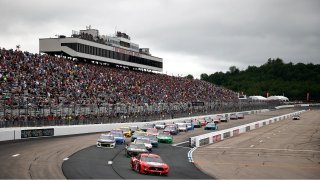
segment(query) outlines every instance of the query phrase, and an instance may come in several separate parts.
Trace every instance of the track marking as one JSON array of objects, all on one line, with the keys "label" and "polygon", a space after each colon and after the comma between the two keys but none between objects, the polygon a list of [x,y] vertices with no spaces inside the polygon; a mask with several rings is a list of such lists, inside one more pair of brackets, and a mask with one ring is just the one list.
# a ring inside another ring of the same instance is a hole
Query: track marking
[{"label": "track marking", "polygon": [[251,145],[250,148],[254,147],[254,145]]},{"label": "track marking", "polygon": [[198,147],[195,147],[193,148],[189,151],[187,155],[189,162],[194,163],[192,155],[194,150],[198,149],[196,148]]},{"label": "track marking", "polygon": [[[247,150],[262,150],[277,151],[284,151],[299,152],[311,152],[320,153],[320,151],[314,150],[303,150],[287,149],[279,149],[263,148],[240,148],[230,147],[226,147],[220,146],[222,147],[208,147],[206,148],[215,149],[232,149]],[[252,145],[249,147],[253,146],[255,145]]]},{"label": "track marking", "polygon": [[262,140],[258,141],[261,143],[264,141]]},{"label": "track marking", "polygon": [[64,158],[63,161],[66,161],[70,158]]},{"label": "track marking", "polygon": [[108,161],[108,165],[112,165],[113,162],[112,161]]},{"label": "track marking", "polygon": [[12,155],[12,157],[16,157],[21,155],[19,154],[14,154],[16,155]]},{"label": "track marking", "polygon": [[177,146],[181,144],[188,143],[190,141],[183,141],[185,142],[175,143],[177,144],[172,144],[172,146]]}]

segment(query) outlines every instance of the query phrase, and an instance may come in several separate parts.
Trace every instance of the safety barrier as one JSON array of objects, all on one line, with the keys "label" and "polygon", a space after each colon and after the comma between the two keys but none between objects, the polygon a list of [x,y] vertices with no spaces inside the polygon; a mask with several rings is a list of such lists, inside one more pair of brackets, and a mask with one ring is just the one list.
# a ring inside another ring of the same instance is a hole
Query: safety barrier
[{"label": "safety barrier", "polygon": [[[33,127],[8,128],[0,128],[0,141],[4,141],[17,140],[31,138],[43,137],[58,136],[74,135],[79,134],[93,133],[104,132],[109,131],[113,129],[127,126],[131,126],[135,125],[140,127],[147,123],[170,122],[170,123],[175,122],[180,122],[186,120],[201,118],[213,118],[219,114],[213,114],[211,115],[197,116],[172,119],[154,121],[150,122],[145,122],[123,123],[100,124],[82,125],[58,126]],[[269,111],[268,109],[258,110],[244,111],[241,113],[248,114],[254,114]],[[233,112],[229,113],[220,114],[230,118],[230,114],[238,112]]]},{"label": "safety barrier", "polygon": [[191,147],[198,147],[218,142],[223,140],[227,138],[233,137],[246,132],[265,126],[275,122],[289,118],[290,118],[294,115],[298,115],[305,111],[306,110],[303,110],[299,111],[283,115],[263,120],[243,125],[222,130],[209,133],[189,138],[189,142]]},{"label": "safety barrier", "polygon": [[307,107],[320,106],[320,104],[315,104],[317,103],[313,104],[299,104],[287,105],[277,106],[274,108],[279,109],[288,108],[303,107]]}]

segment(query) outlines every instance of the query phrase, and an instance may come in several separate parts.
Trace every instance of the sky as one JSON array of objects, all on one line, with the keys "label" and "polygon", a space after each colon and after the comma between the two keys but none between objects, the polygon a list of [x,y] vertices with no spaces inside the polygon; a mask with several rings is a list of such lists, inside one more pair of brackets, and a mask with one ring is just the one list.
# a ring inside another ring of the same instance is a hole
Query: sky
[{"label": "sky", "polygon": [[55,35],[63,35],[70,36],[73,30],[85,29],[89,24],[93,28],[99,30],[101,35],[114,35],[115,31],[121,31],[126,33],[130,36],[133,43],[137,43],[141,47],[150,48],[151,55],[163,58],[163,73],[176,76],[186,76],[190,74],[197,78],[203,73],[212,74],[220,71],[224,72],[228,71],[230,66],[235,66],[244,71],[249,66],[259,66],[267,62],[268,58],[282,58],[284,62],[320,64],[320,0],[314,0],[89,0],[57,0],[53,1],[45,0],[0,0],[0,48],[15,49],[16,45],[20,45],[22,51],[27,51],[35,53],[39,52],[39,38],[55,37]]}]

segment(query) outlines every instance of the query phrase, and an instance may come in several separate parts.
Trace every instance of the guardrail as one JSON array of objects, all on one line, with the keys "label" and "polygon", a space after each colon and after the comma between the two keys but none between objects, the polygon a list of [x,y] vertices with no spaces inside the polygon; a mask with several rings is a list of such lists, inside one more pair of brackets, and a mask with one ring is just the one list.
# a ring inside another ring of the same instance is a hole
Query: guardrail
[{"label": "guardrail", "polygon": [[191,147],[198,147],[218,142],[223,140],[227,138],[233,137],[246,132],[265,126],[275,122],[289,118],[293,116],[294,115],[298,115],[304,112],[306,110],[303,110],[299,111],[283,115],[271,118],[266,119],[251,123],[223,130],[213,132],[193,137],[189,138],[189,142]]},{"label": "guardrail", "polygon": [[320,105],[320,103],[315,103],[313,104],[299,104],[287,105],[277,106],[274,108],[278,109],[289,108],[304,107],[319,107]]},{"label": "guardrail", "polygon": [[[136,125],[141,127],[145,124],[149,123],[168,122],[180,122],[185,120],[201,118],[207,118],[205,117],[213,118],[219,114],[212,114],[212,115],[197,116],[172,119],[154,121],[150,122],[145,122],[123,123],[97,124],[83,125],[56,126],[32,127],[7,128],[0,128],[0,141],[5,141],[25,139],[32,138],[42,137],[59,136],[73,135],[82,134],[93,133],[104,132],[109,131],[115,128],[120,128],[120,127]],[[254,114],[269,111],[268,109],[263,109],[261,110],[242,111],[242,113],[247,114]],[[230,118],[230,114],[238,112],[233,112],[229,113],[220,114]]]}]

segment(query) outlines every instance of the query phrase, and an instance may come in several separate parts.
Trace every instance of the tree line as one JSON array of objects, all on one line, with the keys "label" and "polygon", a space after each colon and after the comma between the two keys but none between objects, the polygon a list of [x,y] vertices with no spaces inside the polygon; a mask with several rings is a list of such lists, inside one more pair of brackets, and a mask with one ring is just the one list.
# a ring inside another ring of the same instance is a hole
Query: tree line
[{"label": "tree line", "polygon": [[284,63],[282,59],[278,58],[274,59],[269,58],[267,62],[259,67],[253,66],[249,66],[244,70],[240,70],[236,66],[231,66],[227,72],[216,72],[213,74],[209,75],[205,73],[201,74],[200,79],[218,85],[223,86],[234,91],[246,94],[247,96],[256,95],[268,96],[275,95],[283,95],[287,97],[292,101],[294,100],[313,101],[320,101],[320,65],[309,63],[310,64],[299,63],[295,64],[291,63]]}]

